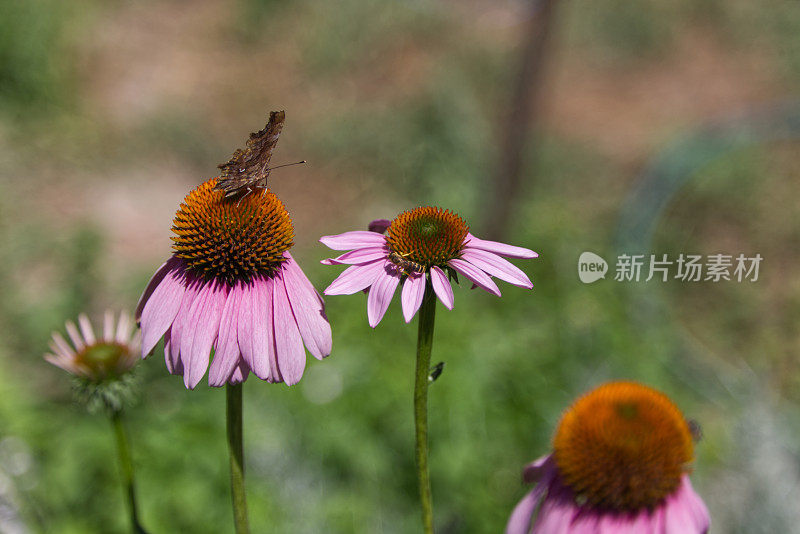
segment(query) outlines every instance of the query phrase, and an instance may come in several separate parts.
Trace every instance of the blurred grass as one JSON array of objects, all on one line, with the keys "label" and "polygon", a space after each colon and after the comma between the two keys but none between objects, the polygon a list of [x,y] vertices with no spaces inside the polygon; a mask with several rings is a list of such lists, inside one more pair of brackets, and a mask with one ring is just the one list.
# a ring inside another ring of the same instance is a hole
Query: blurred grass
[{"label": "blurred grass", "polygon": [[[719,532],[788,532],[790,507],[768,506],[775,478],[757,462],[765,441],[775,441],[771,466],[790,474],[798,462],[797,334],[800,289],[797,284],[797,145],[758,147],[726,155],[703,169],[669,206],[652,243],[652,253],[761,252],[765,259],[760,284],[666,284],[657,288],[604,281],[584,287],[575,276],[575,259],[586,249],[610,259],[619,210],[636,170],[583,142],[549,131],[527,152],[528,170],[537,177],[520,200],[518,223],[508,241],[539,251],[540,259],[518,263],[535,281],[532,293],[501,283],[502,299],[461,288],[453,312],[439,307],[433,359],[447,364],[431,391],[432,478],[437,521],[442,533],[498,532],[525,489],[519,480],[521,466],[546,452],[561,411],[581,392],[607,379],[632,378],[661,388],[704,427],[693,479],[709,503]],[[50,333],[85,309],[97,316],[108,303],[131,309],[156,264],[132,263],[111,276],[104,260],[114,244],[108,229],[81,218],[61,223],[61,205],[44,214],[31,209],[40,189],[79,169],[97,177],[171,158],[205,176],[227,151],[204,125],[205,109],[169,103],[126,130],[90,113],[94,102],[83,100],[70,38],[78,30],[92,32],[91,22],[55,2],[3,3],[0,33],[0,69],[0,99],[11,141],[3,139],[0,171],[9,176],[42,175],[0,182],[0,445],[16,446],[14,458],[0,455],[0,478],[10,480],[21,515],[34,532],[125,532],[123,504],[108,422],[72,406],[67,376],[40,360]],[[237,2],[227,16],[242,57],[273,46],[275,21],[291,25],[279,34],[294,35],[301,82],[344,92],[301,133],[305,150],[344,176],[369,177],[373,203],[441,204],[464,215],[479,236],[509,64],[508,50],[462,28],[450,5],[425,2],[284,3],[250,0]],[[334,354],[324,362],[309,361],[303,382],[292,388],[249,380],[245,388],[245,432],[251,524],[278,532],[417,532],[418,524],[413,462],[411,403],[415,325],[404,325],[397,299],[376,331],[367,327],[364,295],[326,299],[334,331]],[[140,366],[143,394],[129,415],[144,523],[153,532],[230,532],[223,392],[203,386],[186,392],[180,378],[167,376],[160,349]],[[702,3],[570,2],[563,13],[564,47],[573,53],[603,60],[613,75],[660,60],[687,25],[702,24],[731,39],[732,52],[763,43],[792,84],[800,54],[793,31],[800,17],[787,3],[771,2],[769,9],[707,0]],[[319,289],[340,271],[316,263],[330,252],[320,245],[294,254]],[[406,53],[434,66],[402,86],[385,86]],[[742,516],[750,499],[758,502],[759,521]],[[83,194],[93,184],[73,178]],[[335,187],[354,187],[358,179],[344,180]],[[329,232],[348,230],[336,219]],[[745,439],[756,428],[761,439]],[[122,7],[109,3],[106,14]]]}]

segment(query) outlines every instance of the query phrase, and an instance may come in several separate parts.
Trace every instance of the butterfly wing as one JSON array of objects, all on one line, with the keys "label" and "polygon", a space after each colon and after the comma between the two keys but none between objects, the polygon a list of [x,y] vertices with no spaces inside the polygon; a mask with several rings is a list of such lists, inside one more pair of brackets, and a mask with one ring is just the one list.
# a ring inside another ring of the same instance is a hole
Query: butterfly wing
[{"label": "butterfly wing", "polygon": [[276,145],[285,121],[285,111],[272,111],[266,127],[258,132],[251,133],[244,149],[237,149],[229,161],[218,166],[221,171],[220,176],[214,189],[224,191],[226,197],[235,195],[244,188],[252,187],[262,181],[266,187],[266,179],[269,174],[269,169],[268,165],[273,151]]}]

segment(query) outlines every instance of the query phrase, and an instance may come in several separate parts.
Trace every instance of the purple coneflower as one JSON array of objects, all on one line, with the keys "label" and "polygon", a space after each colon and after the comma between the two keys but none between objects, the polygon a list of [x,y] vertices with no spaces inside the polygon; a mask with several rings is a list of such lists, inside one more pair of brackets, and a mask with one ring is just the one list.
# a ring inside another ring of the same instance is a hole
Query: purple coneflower
[{"label": "purple coneflower", "polygon": [[430,364],[437,297],[450,310],[455,301],[450,281],[461,275],[488,292],[500,296],[500,292],[491,277],[496,277],[526,289],[534,287],[526,274],[501,257],[536,258],[537,254],[531,250],[492,241],[481,240],[470,234],[468,226],[456,213],[436,207],[420,207],[401,213],[392,221],[383,219],[370,222],[369,231],[354,231],[323,237],[319,240],[333,250],[350,250],[336,258],[322,260],[326,265],[350,265],[325,291],[326,295],[351,294],[368,289],[367,312],[369,325],[374,328],[382,319],[399,284],[403,284],[401,299],[405,321],[409,322],[419,312],[414,396],[416,463],[424,533],[433,534],[433,512],[428,464],[427,419],[427,388],[440,371],[431,374]]},{"label": "purple coneflower", "polygon": [[120,313],[119,321],[115,322],[112,312],[106,311],[101,335],[98,339],[87,316],[82,313],[78,318],[79,329],[71,320],[66,323],[66,331],[72,342],[71,346],[59,332],[53,332],[50,344],[51,353],[44,355],[47,361],[80,378],[92,383],[99,383],[119,378],[132,369],[139,359],[138,352],[139,336],[135,333],[132,338],[133,325],[128,314],[124,312]]},{"label": "purple coneflower", "polygon": [[463,219],[453,212],[435,207],[420,207],[400,214],[394,221],[376,220],[369,225],[370,231],[350,231],[342,234],[322,237],[320,241],[331,249],[351,251],[336,258],[324,260],[326,265],[351,264],[323,293],[327,295],[351,294],[369,288],[367,307],[369,325],[375,327],[381,321],[399,284],[403,282],[401,301],[405,321],[409,323],[421,306],[428,279],[438,299],[449,309],[453,309],[454,299],[450,279],[461,275],[477,286],[499,297],[501,293],[491,276],[521,287],[532,288],[533,284],[525,273],[503,258],[537,258],[538,254],[528,249],[497,242],[478,239],[472,235]]},{"label": "purple coneflower", "polygon": [[537,484],[520,502],[513,512],[506,528],[506,534],[606,533],[611,534],[704,534],[709,530],[710,520],[706,506],[692,487],[688,477],[689,465],[694,459],[692,429],[671,399],[653,389],[633,382],[613,382],[601,386],[578,399],[562,418],[555,435],[552,453],[528,465],[523,472],[523,481]]},{"label": "purple coneflower", "polygon": [[101,334],[98,338],[87,316],[82,313],[78,318],[78,327],[71,321],[66,322],[66,331],[72,343],[71,346],[59,332],[53,332],[50,346],[52,353],[44,355],[46,360],[77,377],[79,400],[85,401],[91,412],[97,404],[103,407],[110,418],[115,439],[122,478],[124,494],[126,498],[132,531],[138,534],[147,534],[138,517],[134,478],[134,469],[128,437],[123,421],[123,399],[132,384],[126,383],[129,373],[139,360],[138,333],[132,334],[133,324],[127,312],[120,313],[119,321],[115,322],[112,312],[106,311]]},{"label": "purple coneflower", "polygon": [[[288,251],[293,244],[293,224],[281,201],[270,190],[227,200],[223,191],[214,191],[215,178],[200,185],[187,195],[174,219],[174,254],[154,275],[139,301],[136,316],[142,331],[142,357],[149,355],[163,335],[165,342],[165,361],[170,373],[183,375],[186,387],[193,390],[209,368],[209,384],[216,387],[244,382],[250,371],[263,380],[294,385],[302,377],[306,363],[305,348],[319,360],[331,352],[331,330],[325,314],[323,301]],[[209,356],[213,348],[214,357],[209,366]]]}]

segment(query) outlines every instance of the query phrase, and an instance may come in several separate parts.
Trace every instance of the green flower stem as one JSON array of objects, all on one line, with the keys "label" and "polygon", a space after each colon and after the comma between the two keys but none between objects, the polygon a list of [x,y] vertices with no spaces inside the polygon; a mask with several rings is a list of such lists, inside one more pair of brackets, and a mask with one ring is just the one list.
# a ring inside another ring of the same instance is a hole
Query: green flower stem
[{"label": "green flower stem", "polygon": [[235,530],[237,534],[249,534],[249,529],[244,481],[243,438],[242,411],[242,384],[226,384],[226,393],[227,438],[230,458],[231,488]]},{"label": "green flower stem", "polygon": [[427,283],[419,313],[419,319],[414,400],[416,447],[415,446],[417,473],[422,511],[423,526],[425,534],[433,534],[433,514],[430,479],[428,468],[428,446],[427,399],[429,380],[429,375],[435,316],[436,299],[430,283]]},{"label": "green flower stem", "polygon": [[126,494],[132,530],[136,534],[147,534],[146,531],[139,522],[135,493],[134,476],[134,472],[133,463],[127,436],[122,420],[122,415],[120,409],[113,409],[109,411],[113,431],[115,435],[121,473],[123,480],[123,488]]}]

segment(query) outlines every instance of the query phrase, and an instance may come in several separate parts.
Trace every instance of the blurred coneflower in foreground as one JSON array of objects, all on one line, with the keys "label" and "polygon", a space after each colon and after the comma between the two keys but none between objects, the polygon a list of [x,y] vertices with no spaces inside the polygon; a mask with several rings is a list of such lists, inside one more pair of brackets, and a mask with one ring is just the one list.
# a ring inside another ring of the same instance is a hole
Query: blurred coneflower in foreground
[{"label": "blurred coneflower in foreground", "polygon": [[59,332],[53,332],[50,347],[53,352],[45,355],[47,361],[63,369],[76,377],[76,393],[78,400],[85,404],[90,411],[96,411],[101,408],[109,414],[117,446],[117,450],[131,525],[133,532],[139,534],[146,532],[140,523],[136,500],[134,478],[134,467],[127,433],[122,420],[122,414],[125,401],[131,397],[133,385],[130,373],[139,360],[139,338],[138,333],[132,335],[133,325],[129,315],[122,311],[119,320],[115,322],[112,312],[107,311],[104,317],[102,333],[97,337],[91,323],[85,313],[78,317],[78,327],[71,321],[66,323],[66,331],[72,342],[71,346]]},{"label": "blurred coneflower in foreground", "polygon": [[367,231],[352,231],[337,235],[324,236],[319,240],[331,249],[349,251],[335,258],[323,260],[326,265],[351,265],[324,290],[326,295],[351,294],[368,289],[367,312],[369,325],[375,328],[386,312],[398,285],[402,283],[401,302],[405,321],[410,322],[419,311],[419,317],[414,398],[415,426],[415,453],[424,532],[433,534],[433,511],[428,467],[427,412],[428,385],[441,373],[441,365],[432,371],[430,365],[437,296],[448,309],[453,309],[454,297],[450,280],[458,281],[458,274],[466,278],[474,285],[500,297],[500,292],[491,277],[496,277],[529,290],[534,286],[526,274],[502,257],[535,258],[539,255],[531,250],[502,243],[478,239],[471,234],[465,221],[455,213],[436,207],[419,207],[399,214],[393,221],[382,219],[370,223]]},{"label": "blurred coneflower in foreground", "polygon": [[611,534],[704,534],[709,530],[710,520],[706,506],[692,487],[688,475],[690,463],[694,460],[693,429],[672,401],[657,390],[632,382],[613,382],[601,386],[578,399],[563,415],[553,441],[553,453],[539,459],[524,468],[523,480],[536,486],[516,506],[506,527],[506,534],[606,533]]}]

